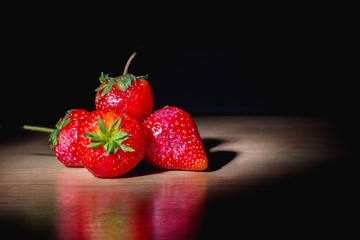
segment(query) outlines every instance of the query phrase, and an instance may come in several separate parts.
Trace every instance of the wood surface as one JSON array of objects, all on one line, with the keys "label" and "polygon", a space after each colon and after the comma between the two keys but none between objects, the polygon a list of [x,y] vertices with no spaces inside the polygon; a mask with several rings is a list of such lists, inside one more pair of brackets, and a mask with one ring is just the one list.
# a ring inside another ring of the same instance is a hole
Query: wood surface
[{"label": "wood surface", "polygon": [[17,237],[40,239],[207,239],[211,238],[228,239],[232,236],[238,236],[237,239],[255,239],[261,236],[291,239],[309,237],[340,236],[344,237],[350,228],[348,215],[351,211],[349,195],[345,189],[344,163],[347,159],[347,143],[334,123],[323,118],[291,116],[202,116],[195,119],[210,161],[208,170],[204,172],[164,171],[152,168],[142,162],[134,169],[121,177],[112,179],[102,179],[94,177],[85,168],[68,168],[61,164],[49,148],[48,135],[39,133],[23,132],[16,137],[10,137],[0,141],[0,220],[2,233]]}]

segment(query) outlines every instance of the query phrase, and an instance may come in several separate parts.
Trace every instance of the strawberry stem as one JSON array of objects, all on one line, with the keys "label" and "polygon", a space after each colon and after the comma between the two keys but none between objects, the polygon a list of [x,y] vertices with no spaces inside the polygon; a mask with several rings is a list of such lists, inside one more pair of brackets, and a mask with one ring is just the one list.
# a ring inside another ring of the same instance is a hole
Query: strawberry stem
[{"label": "strawberry stem", "polygon": [[43,132],[51,133],[55,131],[55,129],[48,128],[36,126],[24,125],[22,128],[26,130],[36,131]]},{"label": "strawberry stem", "polygon": [[127,62],[124,69],[123,75],[125,75],[127,72],[130,64],[133,58],[136,56],[137,52],[134,52],[130,57]]}]

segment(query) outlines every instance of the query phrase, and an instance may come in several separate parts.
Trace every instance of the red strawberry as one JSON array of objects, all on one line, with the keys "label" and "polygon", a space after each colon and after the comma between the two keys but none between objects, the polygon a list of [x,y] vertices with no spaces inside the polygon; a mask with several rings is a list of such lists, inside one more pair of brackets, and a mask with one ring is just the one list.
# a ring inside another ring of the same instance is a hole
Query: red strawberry
[{"label": "red strawberry", "polygon": [[82,167],[83,165],[80,160],[77,149],[78,130],[80,124],[83,120],[89,113],[87,111],[79,109],[70,110],[66,113],[65,117],[60,119],[56,125],[56,129],[52,129],[27,125],[23,126],[24,129],[36,131],[47,132],[51,133],[49,140],[53,143],[50,146],[54,151],[59,161],[60,161],[65,165],[69,167]]},{"label": "red strawberry", "polygon": [[182,110],[176,107],[167,107],[156,111],[147,119],[143,123],[144,128],[147,132],[147,136],[149,141],[149,146],[145,158],[147,162],[156,167],[164,169],[171,169],[194,170],[200,171],[206,169],[208,165],[208,160],[199,134],[196,125],[189,114]]},{"label": "red strawberry", "polygon": [[149,84],[146,80],[147,76],[137,76],[127,73],[128,66],[133,58],[136,54],[136,51],[129,59],[126,65],[123,75],[115,78],[104,75],[102,72],[100,78],[101,85],[95,90],[97,91],[95,99],[95,103],[96,109],[109,109],[126,111],[132,115],[141,122],[145,120],[152,112],[153,108],[153,96],[151,88]]},{"label": "red strawberry", "polygon": [[98,177],[117,177],[127,172],[137,165],[144,156],[147,148],[147,143],[146,134],[140,123],[131,115],[125,112],[107,109],[105,110],[97,110],[90,113],[83,122],[80,127],[78,147],[82,162],[87,169],[94,175]]},{"label": "red strawberry", "polygon": [[77,146],[78,132],[78,128],[80,124],[83,120],[89,113],[87,111],[78,109],[68,111],[64,118],[59,120],[59,121],[56,125],[56,130],[51,134],[50,139],[52,141],[52,145],[51,145],[54,149],[55,154],[60,161],[67,166],[83,166],[78,155]]}]

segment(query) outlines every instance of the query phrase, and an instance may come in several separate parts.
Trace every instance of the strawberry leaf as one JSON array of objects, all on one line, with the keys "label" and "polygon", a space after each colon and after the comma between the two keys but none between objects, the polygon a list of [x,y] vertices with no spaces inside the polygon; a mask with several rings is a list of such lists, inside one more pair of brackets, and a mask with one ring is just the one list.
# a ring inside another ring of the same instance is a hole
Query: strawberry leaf
[{"label": "strawberry leaf", "polygon": [[114,129],[114,131],[118,131],[119,128],[122,122],[123,118],[123,115],[118,122],[117,120],[117,123]]},{"label": "strawberry leaf", "polygon": [[90,143],[87,148],[95,149],[101,146],[104,148],[107,154],[115,154],[120,148],[124,151],[135,151],[134,149],[128,146],[122,144],[122,142],[126,140],[132,136],[123,131],[119,130],[122,122],[123,117],[114,121],[108,131],[106,128],[106,125],[100,117],[98,117],[98,123],[100,131],[99,135],[92,132],[88,132],[83,135],[88,138]]},{"label": "strawberry leaf", "polygon": [[105,73],[101,72],[101,75],[99,79],[101,83],[106,83],[105,76],[104,78],[104,74]]},{"label": "strawberry leaf", "polygon": [[147,79],[149,75],[141,76],[136,76],[132,74],[127,73],[116,78],[108,77],[108,74],[104,75],[102,71],[99,79],[100,83],[104,83],[104,85],[99,87],[94,90],[96,91],[100,91],[102,90],[101,96],[103,96],[109,92],[110,92],[114,85],[117,85],[122,92],[126,92],[127,89],[131,86],[133,82],[136,87],[137,83],[137,79]]},{"label": "strawberry leaf", "polygon": [[116,122],[115,120],[111,126],[109,131],[114,131],[116,125],[118,124],[119,120],[116,120]]},{"label": "strawberry leaf", "polygon": [[136,151],[134,149],[128,146],[124,145],[120,145],[120,147],[123,151],[127,151],[131,152]]},{"label": "strawberry leaf", "polygon": [[123,82],[119,81],[118,83],[117,81],[117,84],[121,91],[125,92],[127,88],[127,86],[125,82]]},{"label": "strawberry leaf", "polygon": [[67,112],[64,117],[65,118],[60,118],[58,122],[57,122],[55,126],[56,128],[51,134],[49,140],[49,141],[53,142],[50,144],[50,148],[53,149],[56,144],[57,146],[58,142],[58,137],[60,130],[72,121],[69,117],[73,109],[72,109],[68,111]]},{"label": "strawberry leaf", "polygon": [[106,84],[104,85],[99,87],[95,89],[95,91],[99,91],[105,88],[107,85]]},{"label": "strawberry leaf", "polygon": [[101,145],[102,144],[104,143],[100,142],[94,142],[90,144],[89,143],[88,148],[90,148],[95,149]]},{"label": "strawberry leaf", "polygon": [[116,132],[113,137],[113,139],[118,140],[124,141],[125,140],[129,138],[131,136],[125,132],[118,131],[120,132]]},{"label": "strawberry leaf", "polygon": [[98,123],[100,130],[100,134],[103,134],[104,136],[107,135],[106,125],[105,125],[103,121],[99,116],[98,119]]},{"label": "strawberry leaf", "polygon": [[51,133],[49,141],[53,142],[52,143],[51,145],[50,143],[50,148],[53,149],[56,144],[57,146],[58,142],[58,136],[60,129],[57,129]]},{"label": "strawberry leaf", "polygon": [[110,145],[109,142],[105,142],[103,146],[105,149],[107,154],[112,154],[112,150]]},{"label": "strawberry leaf", "polygon": [[96,135],[97,134],[90,132],[88,132],[84,134],[86,137],[93,139],[100,138],[100,136]]}]

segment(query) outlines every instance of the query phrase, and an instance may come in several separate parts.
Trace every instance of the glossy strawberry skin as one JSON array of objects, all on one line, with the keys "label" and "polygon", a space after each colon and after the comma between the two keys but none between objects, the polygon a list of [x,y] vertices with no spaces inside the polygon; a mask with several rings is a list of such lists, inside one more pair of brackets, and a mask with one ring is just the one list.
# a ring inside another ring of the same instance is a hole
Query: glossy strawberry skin
[{"label": "glossy strawberry skin", "polygon": [[208,165],[208,159],[198,131],[195,123],[189,114],[179,108],[173,107],[167,107],[156,111],[147,119],[142,124],[147,133],[149,144],[145,159],[148,163],[158,168],[165,169],[171,169],[190,170],[201,171],[206,169]]},{"label": "glossy strawberry skin", "polygon": [[78,155],[77,147],[78,133],[78,129],[80,124],[85,118],[89,114],[86,110],[76,109],[72,110],[68,117],[71,121],[59,131],[58,139],[58,143],[54,147],[54,151],[57,159],[65,165],[69,167],[84,167]]},{"label": "glossy strawberry skin", "polygon": [[[147,147],[147,140],[145,134],[146,134],[140,123],[131,115],[125,112],[107,109],[105,110],[97,110],[90,113],[80,126],[79,142],[78,144],[79,154],[84,165],[94,176],[105,178],[117,177],[129,171],[138,164],[145,154]],[[94,149],[88,147],[90,143],[88,138],[84,134],[88,132],[99,134],[98,116],[102,119],[108,129],[109,129],[113,122],[123,117],[120,127],[121,130],[131,135],[123,144],[129,146],[135,150],[132,152],[119,149],[113,154],[107,154],[103,146],[100,146]]]},{"label": "glossy strawberry skin", "polygon": [[[132,82],[131,86],[123,92],[117,85],[113,86],[112,89],[103,96],[101,96],[103,90],[97,91],[95,99],[95,103],[96,109],[108,109],[119,110],[127,112],[133,115],[137,120],[141,122],[145,120],[152,112],[153,108],[153,96],[151,88],[148,82],[144,79],[137,79],[136,84]],[[100,87],[104,85],[103,82]]]}]

